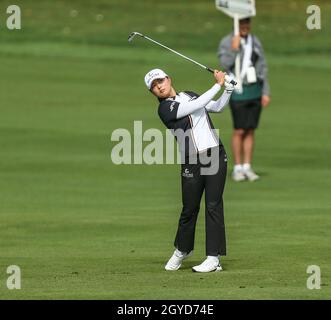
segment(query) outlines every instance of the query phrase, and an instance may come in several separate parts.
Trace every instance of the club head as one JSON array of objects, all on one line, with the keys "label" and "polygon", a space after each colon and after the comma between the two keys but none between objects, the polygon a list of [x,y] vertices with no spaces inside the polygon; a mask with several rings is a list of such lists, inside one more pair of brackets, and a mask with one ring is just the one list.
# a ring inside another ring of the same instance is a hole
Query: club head
[{"label": "club head", "polygon": [[141,33],[137,32],[133,32],[129,35],[128,40],[130,43],[134,38],[136,35],[143,36]]}]

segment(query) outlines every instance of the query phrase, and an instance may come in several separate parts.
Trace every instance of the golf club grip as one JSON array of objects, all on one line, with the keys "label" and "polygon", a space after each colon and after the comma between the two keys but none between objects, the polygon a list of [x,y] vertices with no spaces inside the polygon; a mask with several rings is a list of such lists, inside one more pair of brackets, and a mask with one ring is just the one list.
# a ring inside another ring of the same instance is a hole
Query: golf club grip
[{"label": "golf club grip", "polygon": [[[236,84],[237,86],[237,82],[229,77],[227,74],[225,77],[226,81],[231,83],[231,84],[235,86]],[[210,69],[212,68],[206,67],[206,70],[212,73],[214,73],[214,70]]]}]

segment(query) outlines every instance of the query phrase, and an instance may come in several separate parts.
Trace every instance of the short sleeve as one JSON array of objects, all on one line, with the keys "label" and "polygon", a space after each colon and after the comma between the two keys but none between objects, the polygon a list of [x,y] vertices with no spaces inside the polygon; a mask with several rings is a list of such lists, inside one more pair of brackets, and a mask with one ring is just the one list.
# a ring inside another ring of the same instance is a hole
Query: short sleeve
[{"label": "short sleeve", "polygon": [[178,108],[180,103],[176,101],[172,100],[165,100],[161,102],[158,108],[158,113],[160,118],[164,124],[168,127],[170,127],[171,122],[176,120],[177,118],[177,114]]}]

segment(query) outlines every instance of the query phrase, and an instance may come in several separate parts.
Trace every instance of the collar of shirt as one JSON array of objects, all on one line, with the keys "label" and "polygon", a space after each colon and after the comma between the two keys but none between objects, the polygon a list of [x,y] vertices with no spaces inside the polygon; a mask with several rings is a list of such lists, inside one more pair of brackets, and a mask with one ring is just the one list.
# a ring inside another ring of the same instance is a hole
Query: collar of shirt
[{"label": "collar of shirt", "polygon": [[158,96],[158,101],[161,102],[167,99],[176,99],[174,98],[180,94],[177,92],[176,91],[176,96],[174,96],[166,98],[159,98]]}]

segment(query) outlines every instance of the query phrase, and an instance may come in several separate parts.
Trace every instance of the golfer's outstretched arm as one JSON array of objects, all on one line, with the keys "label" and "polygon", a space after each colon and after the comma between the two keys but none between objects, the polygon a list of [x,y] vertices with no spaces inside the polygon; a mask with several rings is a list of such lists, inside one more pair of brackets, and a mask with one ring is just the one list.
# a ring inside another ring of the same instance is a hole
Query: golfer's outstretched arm
[{"label": "golfer's outstretched arm", "polygon": [[207,111],[212,112],[222,112],[227,105],[228,105],[230,98],[232,92],[224,91],[223,93],[218,100],[214,101],[215,100],[210,101],[205,107]]},{"label": "golfer's outstretched arm", "polygon": [[221,85],[217,83],[213,85],[213,87],[197,98],[191,101],[187,102],[181,102],[178,107],[177,114],[177,119],[178,119],[193,113],[194,112],[205,107],[220,90],[221,89]]}]

